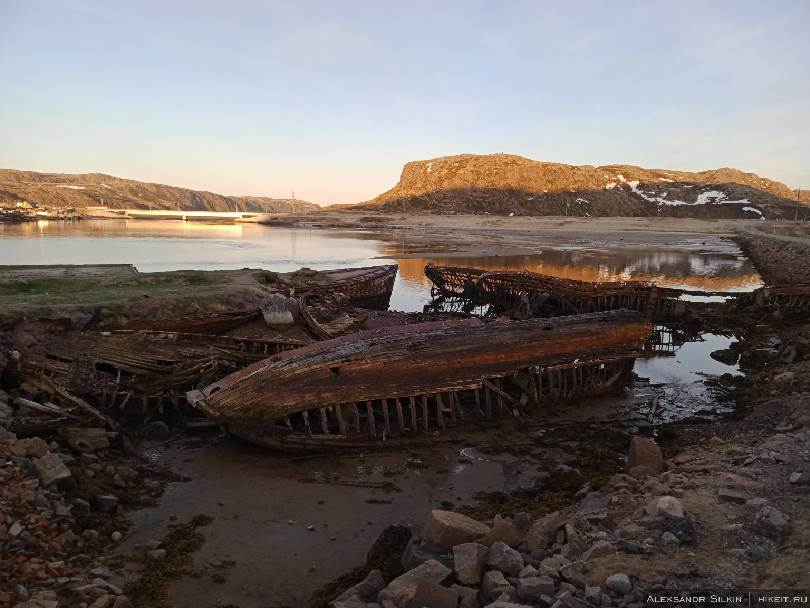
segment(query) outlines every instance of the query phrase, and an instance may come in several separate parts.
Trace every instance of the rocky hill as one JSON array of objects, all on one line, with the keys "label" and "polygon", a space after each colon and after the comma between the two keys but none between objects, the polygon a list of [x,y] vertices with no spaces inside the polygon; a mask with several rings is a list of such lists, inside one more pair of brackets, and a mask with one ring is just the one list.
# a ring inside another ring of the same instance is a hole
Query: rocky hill
[{"label": "rocky hill", "polygon": [[786,185],[731,168],[694,172],[643,168],[629,165],[581,166],[542,162],[507,154],[479,155],[464,154],[406,163],[397,186],[358,207],[367,209],[452,214],[456,213],[536,215],[609,216],[744,217],[779,217],[791,215],[796,196]]},{"label": "rocky hill", "polygon": [[12,205],[21,201],[54,208],[69,207],[81,208],[93,206],[107,206],[111,208],[172,209],[211,211],[233,211],[304,212],[319,209],[317,205],[305,201],[251,196],[229,196],[208,192],[125,179],[97,173],[83,174],[60,174],[0,169],[0,205]]}]

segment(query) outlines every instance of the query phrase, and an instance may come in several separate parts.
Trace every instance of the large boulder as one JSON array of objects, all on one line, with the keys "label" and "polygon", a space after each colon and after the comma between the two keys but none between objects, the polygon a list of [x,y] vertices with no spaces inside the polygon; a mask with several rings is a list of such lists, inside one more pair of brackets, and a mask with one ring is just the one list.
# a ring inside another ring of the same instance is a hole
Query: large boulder
[{"label": "large boulder", "polygon": [[627,466],[629,471],[638,467],[643,467],[655,473],[663,471],[664,465],[663,456],[659,446],[654,442],[646,437],[638,436],[634,436],[631,440]]},{"label": "large boulder", "polygon": [[434,546],[449,550],[454,546],[459,544],[477,541],[490,532],[490,528],[485,524],[458,513],[441,510],[432,510],[428,516],[423,532],[424,541]]},{"label": "large boulder", "polygon": [[454,569],[457,575],[459,582],[465,585],[479,585],[485,567],[488,550],[487,546],[477,543],[463,543],[453,547]]},{"label": "large boulder", "polygon": [[434,560],[429,560],[394,579],[380,593],[378,598],[381,603],[386,600],[393,602],[398,608],[405,608],[415,594],[420,581],[425,581],[439,584],[446,580],[452,573],[451,569]]},{"label": "large boulder", "polygon": [[344,601],[352,599],[371,600],[376,599],[377,594],[386,586],[381,570],[373,569],[369,573],[363,580],[348,589],[338,596],[334,601]]}]

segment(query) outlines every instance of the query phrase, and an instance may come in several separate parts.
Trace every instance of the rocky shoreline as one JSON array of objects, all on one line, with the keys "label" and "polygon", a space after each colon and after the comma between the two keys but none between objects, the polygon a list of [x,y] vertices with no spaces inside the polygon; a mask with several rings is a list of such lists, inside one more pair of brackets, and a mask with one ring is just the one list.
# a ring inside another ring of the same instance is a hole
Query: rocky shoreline
[{"label": "rocky shoreline", "polygon": [[[604,483],[594,483],[574,469],[556,472],[557,479],[566,479],[578,486],[570,505],[538,517],[534,513],[513,511],[507,502],[493,519],[479,520],[454,512],[433,509],[401,557],[401,574],[387,581],[379,570],[371,570],[363,580],[331,599],[333,608],[407,608],[411,606],[486,608],[615,606],[637,608],[644,605],[647,595],[667,590],[754,588],[806,588],[810,580],[805,564],[810,556],[810,504],[810,414],[807,394],[810,389],[810,327],[804,326],[789,339],[778,330],[758,335],[747,345],[746,358],[756,357],[760,372],[754,372],[738,399],[741,415],[709,425],[680,423],[659,429],[660,444],[639,434],[630,440],[625,471],[613,475]],[[779,356],[790,343],[790,363]]]}]

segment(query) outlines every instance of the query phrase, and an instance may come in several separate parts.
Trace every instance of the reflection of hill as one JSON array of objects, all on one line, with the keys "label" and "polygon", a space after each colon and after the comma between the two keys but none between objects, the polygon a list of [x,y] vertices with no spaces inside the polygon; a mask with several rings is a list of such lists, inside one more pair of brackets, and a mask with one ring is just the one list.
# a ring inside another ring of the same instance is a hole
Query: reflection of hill
[{"label": "reflection of hill", "polygon": [[[604,259],[571,260],[570,251],[545,252],[542,256],[514,256],[475,258],[409,258],[396,260],[402,279],[415,283],[429,285],[430,281],[424,275],[424,267],[428,260],[438,265],[467,266],[489,270],[506,270],[511,271],[526,270],[542,274],[584,281],[633,280],[649,281],[662,286],[679,287],[712,291],[724,291],[745,290],[760,284],[760,278],[749,262],[738,262],[737,266],[715,265],[716,275],[694,274],[690,269],[695,265],[689,263],[690,254],[686,253],[681,254],[681,264],[672,264],[673,258],[678,256],[670,251],[664,255],[670,264],[661,264],[657,269],[648,259],[646,264],[638,264],[638,258],[630,255],[617,254],[615,261]],[[551,259],[550,253],[561,254],[569,259]],[[710,256],[698,256],[705,259]]]}]

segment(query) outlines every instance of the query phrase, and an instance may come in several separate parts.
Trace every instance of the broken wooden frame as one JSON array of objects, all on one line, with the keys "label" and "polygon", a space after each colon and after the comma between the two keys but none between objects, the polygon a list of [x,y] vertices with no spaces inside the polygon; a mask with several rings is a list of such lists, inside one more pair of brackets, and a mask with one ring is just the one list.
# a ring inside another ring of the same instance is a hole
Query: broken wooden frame
[{"label": "broken wooden frame", "polygon": [[256,443],[279,447],[346,446],[387,441],[421,432],[441,431],[463,422],[500,416],[528,415],[549,401],[560,401],[600,394],[623,385],[629,377],[635,358],[651,331],[651,323],[636,313],[622,311],[543,320],[485,323],[477,319],[425,323],[361,332],[289,351],[250,366],[188,396],[189,401],[234,433]]}]

